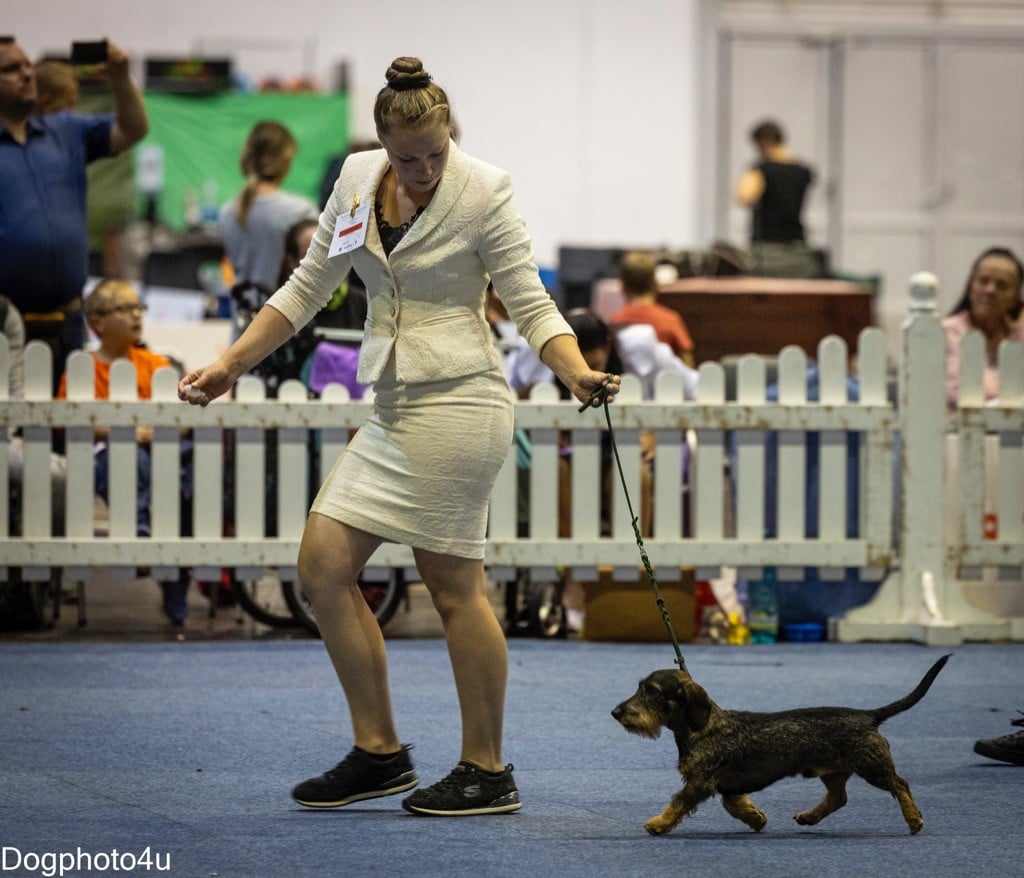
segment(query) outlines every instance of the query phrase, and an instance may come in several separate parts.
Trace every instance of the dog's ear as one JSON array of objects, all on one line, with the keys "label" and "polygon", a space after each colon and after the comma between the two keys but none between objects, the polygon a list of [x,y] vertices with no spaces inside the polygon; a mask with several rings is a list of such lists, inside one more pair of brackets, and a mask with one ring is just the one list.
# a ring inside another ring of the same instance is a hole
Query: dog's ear
[{"label": "dog's ear", "polygon": [[685,703],[686,725],[692,731],[698,731],[704,728],[710,717],[712,710],[712,702],[704,689],[690,679],[683,679],[682,686],[686,694]]},{"label": "dog's ear", "polygon": [[688,720],[689,704],[689,694],[686,686],[691,681],[689,675],[681,671],[670,671],[665,674],[667,685],[663,685],[662,692],[665,703],[666,713],[664,723],[665,727],[677,734],[684,734],[691,728]]}]

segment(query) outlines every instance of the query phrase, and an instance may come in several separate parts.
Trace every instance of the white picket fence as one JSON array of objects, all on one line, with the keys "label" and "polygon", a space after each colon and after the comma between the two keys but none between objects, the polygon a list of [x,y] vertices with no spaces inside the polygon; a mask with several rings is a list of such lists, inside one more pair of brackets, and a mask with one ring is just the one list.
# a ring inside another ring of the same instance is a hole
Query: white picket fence
[{"label": "white picket fence", "polygon": [[[1001,387],[998,400],[986,404],[983,391],[984,339],[977,331],[970,333],[961,346],[958,405],[950,418],[945,410],[945,335],[935,311],[937,280],[924,272],[912,279],[910,310],[902,330],[899,381],[900,454],[897,460],[902,501],[899,524],[898,569],[891,572],[872,601],[847,613],[836,625],[839,640],[910,639],[937,645],[954,645],[965,640],[1024,640],[1024,618],[997,617],[974,606],[965,597],[964,581],[980,578],[982,568],[993,569],[1009,588],[1020,588],[1024,572],[1024,474],[1022,440],[1024,429],[1024,349],[1020,343],[1002,342],[997,356]],[[998,520],[998,537],[986,537],[984,521]]]},{"label": "white picket fence", "polygon": [[[881,329],[863,331],[857,346],[859,401],[847,401],[848,352],[844,341],[831,336],[819,345],[820,398],[806,401],[806,353],[791,346],[778,355],[778,402],[766,402],[767,361],[751,355],[739,361],[736,398],[727,402],[725,372],[717,362],[701,366],[697,401],[686,402],[677,376],[662,374],[652,401],[643,401],[639,381],[627,375],[611,414],[628,490],[639,513],[642,475],[641,433],[653,431],[653,532],[643,543],[660,577],[691,565],[703,579],[735,566],[742,578],[758,578],[764,565],[778,568],[778,579],[803,580],[806,568],[819,568],[821,580],[840,579],[848,567],[860,568],[862,578],[883,580],[874,600],[838,619],[832,634],[842,640],[913,640],[934,643],[1024,638],[1024,619],[994,618],[975,609],[963,597],[960,578],[990,567],[1019,582],[1024,564],[1024,364],[1020,345],[1004,345],[1000,355],[1002,390],[998,406],[982,405],[980,336],[968,338],[963,354],[962,403],[954,418],[947,417],[944,393],[944,336],[935,314],[935,278],[917,275],[902,343],[899,407],[888,401],[885,342]],[[0,404],[0,425],[20,428],[26,444],[20,533],[13,533],[6,503],[0,510],[0,574],[19,566],[27,579],[44,579],[58,566],[69,581],[88,581],[93,566],[107,566],[130,578],[136,566],[149,566],[157,578],[172,576],[171,567],[192,566],[200,579],[215,578],[222,566],[251,577],[270,565],[291,581],[310,493],[310,466],[321,481],[372,408],[372,396],[355,403],[339,385],[312,401],[298,382],[286,383],[275,400],[266,400],[260,380],[242,379],[235,399],[200,409],[177,401],[175,373],[164,369],[155,376],[152,400],[136,400],[134,371],[126,360],[112,366],[110,400],[94,401],[91,357],[81,353],[70,358],[68,400],[52,401],[49,350],[33,342],[26,351],[25,399]],[[607,428],[602,412],[559,400],[555,387],[543,385],[517,406],[516,423],[531,439],[527,522],[518,514],[520,484],[514,447],[496,481],[490,512],[486,562],[493,580],[511,580],[525,566],[541,576],[568,566],[581,581],[596,580],[599,566],[612,565],[616,578],[636,580],[639,558],[630,517],[616,477],[611,493],[611,534],[601,534],[601,433]],[[152,535],[136,537],[135,425],[153,425]],[[53,537],[48,485],[52,434],[64,431],[67,462],[66,534]],[[94,516],[93,426],[110,426],[110,482],[107,525],[99,531]],[[180,535],[179,443],[187,430],[194,444],[193,537]],[[818,432],[817,537],[805,537],[806,436]],[[558,484],[563,430],[572,446],[570,536],[558,536]],[[265,537],[267,430],[277,431],[276,537]],[[414,564],[408,547],[383,545],[370,561],[369,577]],[[225,535],[225,443],[233,433],[234,513],[230,536]],[[765,486],[769,468],[776,475],[776,532],[766,537]],[[847,481],[847,432],[858,434],[858,484]],[[985,439],[996,440],[998,477],[985,476]],[[857,492],[857,536],[846,535],[849,490]],[[999,517],[998,540],[983,539],[982,518],[990,510]],[[7,349],[0,338],[0,395],[6,391]],[[954,466],[946,467],[949,429],[959,438]],[[776,436],[777,457],[765,450],[769,432]],[[0,488],[9,488],[7,468],[0,466]],[[901,435],[898,465],[894,465],[894,435]]]}]

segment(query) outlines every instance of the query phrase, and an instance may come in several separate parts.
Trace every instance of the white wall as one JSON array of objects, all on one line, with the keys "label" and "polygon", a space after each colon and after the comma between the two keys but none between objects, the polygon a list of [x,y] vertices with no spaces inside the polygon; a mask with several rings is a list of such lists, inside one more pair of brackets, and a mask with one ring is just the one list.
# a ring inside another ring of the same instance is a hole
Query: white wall
[{"label": "white wall", "polygon": [[814,164],[819,178],[810,193],[805,219],[811,241],[831,247],[833,269],[882,278],[882,292],[875,304],[875,320],[886,329],[891,357],[899,350],[899,329],[907,313],[909,278],[924,268],[939,276],[939,311],[944,314],[958,300],[974,257],[989,245],[1009,246],[1019,253],[1024,243],[1024,4],[1018,0],[951,0],[938,4],[906,0],[890,3],[867,0],[775,0],[723,0],[719,21],[727,73],[718,105],[724,122],[718,159],[718,190],[713,200],[720,212],[716,227],[734,240],[745,241],[750,214],[729,202],[732,184],[753,153],[746,133],[753,122],[769,114],[782,120],[794,150]]},{"label": "white wall", "polygon": [[360,2],[306,0],[272,3],[244,0],[4,0],[0,31],[14,34],[30,56],[66,48],[72,39],[109,38],[139,59],[148,54],[229,53],[248,77],[313,75],[329,85],[340,60],[349,62],[353,98],[350,125],[353,136],[373,136],[372,102],[393,56],[419,55],[452,98],[465,150],[510,172],[542,266],[554,267],[562,243],[689,246],[706,244],[706,190],[699,139],[705,71],[700,70],[706,44],[703,0],[519,0],[515,3],[459,0]]}]

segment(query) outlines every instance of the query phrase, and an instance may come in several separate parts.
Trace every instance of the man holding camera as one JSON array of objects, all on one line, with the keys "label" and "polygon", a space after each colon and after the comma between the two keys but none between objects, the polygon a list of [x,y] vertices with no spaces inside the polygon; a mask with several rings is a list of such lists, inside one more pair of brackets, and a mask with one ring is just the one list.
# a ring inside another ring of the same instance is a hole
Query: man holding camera
[{"label": "man holding camera", "polygon": [[10,298],[25,317],[27,338],[43,338],[54,348],[54,380],[62,373],[67,354],[85,344],[85,329],[82,311],[82,292],[87,278],[89,241],[86,217],[86,165],[95,160],[117,155],[142,139],[149,129],[142,95],[129,76],[129,57],[120,47],[104,42],[76,45],[71,61],[94,64],[107,75],[113,93],[114,114],[86,115],[69,112],[37,115],[37,89],[33,66],[13,37],[0,37],[0,218],[0,292]]}]

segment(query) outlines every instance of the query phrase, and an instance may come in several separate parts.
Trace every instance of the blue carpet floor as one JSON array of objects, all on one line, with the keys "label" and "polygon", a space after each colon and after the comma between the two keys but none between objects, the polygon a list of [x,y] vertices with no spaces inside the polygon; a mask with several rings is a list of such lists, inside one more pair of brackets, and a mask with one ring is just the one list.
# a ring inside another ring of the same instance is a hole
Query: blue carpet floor
[{"label": "blue carpet floor", "polygon": [[[755,834],[710,801],[667,837],[649,837],[642,827],[680,786],[671,737],[650,741],[626,734],[608,713],[650,670],[673,665],[670,646],[512,640],[505,756],[513,763],[524,806],[520,814],[460,819],[419,819],[400,810],[400,796],[324,813],[299,809],[287,795],[294,782],[332,766],[350,747],[347,714],[323,647],[315,641],[124,645],[0,644],[0,844],[4,875],[57,875],[60,861],[37,858],[45,854],[93,854],[93,870],[68,868],[64,875],[95,875],[116,849],[121,872],[212,878],[271,876],[557,876],[960,876],[992,878],[1024,875],[1024,769],[976,757],[972,741],[1014,731],[1008,722],[1024,704],[1024,645],[967,645],[958,649],[922,703],[884,725],[899,773],[907,779],[926,822],[920,835],[911,837],[892,798],[855,777],[849,784],[849,805],[815,827],[799,827],[790,816],[818,801],[824,790],[817,780],[787,779],[752,797],[770,819],[764,832]],[[909,692],[941,651],[908,644],[781,645],[738,648],[684,646],[689,670],[721,707],[766,710],[821,704],[879,707]],[[423,782],[431,783],[450,770],[458,755],[457,707],[445,647],[438,639],[389,642],[396,716]],[[124,866],[148,851],[153,862],[130,871]]]}]

